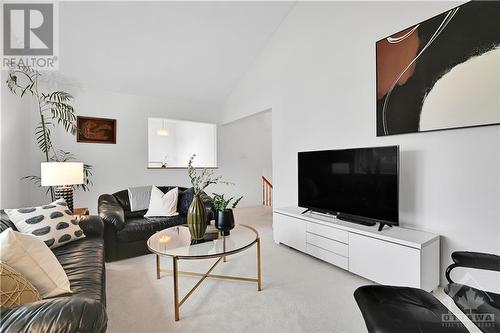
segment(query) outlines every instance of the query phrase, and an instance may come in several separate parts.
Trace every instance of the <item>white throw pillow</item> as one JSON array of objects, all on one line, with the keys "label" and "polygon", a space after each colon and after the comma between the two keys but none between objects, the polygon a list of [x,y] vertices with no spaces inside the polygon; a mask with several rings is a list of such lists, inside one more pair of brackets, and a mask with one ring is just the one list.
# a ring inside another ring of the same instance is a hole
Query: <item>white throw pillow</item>
[{"label": "white throw pillow", "polygon": [[44,241],[47,246],[51,248],[55,248],[71,241],[85,237],[82,231],[72,213],[68,208],[64,199],[59,199],[48,205],[43,206],[15,209],[5,209],[6,214],[16,227],[19,232],[33,235]]},{"label": "white throw pillow", "polygon": [[178,189],[177,187],[171,190],[166,193],[164,193],[159,189],[155,186],[152,187],[150,202],[149,204],[149,208],[145,216],[148,217],[165,217],[174,216],[178,215],[177,209],[178,195]]},{"label": "white throw pillow", "polygon": [[52,297],[68,293],[71,293],[69,280],[64,270],[51,250],[46,246],[44,242],[35,236],[14,231],[10,228],[3,231],[0,235],[0,260],[10,266],[21,274],[34,285],[42,298]]},{"label": "white throw pillow", "polygon": [[143,186],[139,187],[131,187],[127,189],[129,198],[130,207],[130,211],[133,212],[148,209],[151,195],[152,186]]}]

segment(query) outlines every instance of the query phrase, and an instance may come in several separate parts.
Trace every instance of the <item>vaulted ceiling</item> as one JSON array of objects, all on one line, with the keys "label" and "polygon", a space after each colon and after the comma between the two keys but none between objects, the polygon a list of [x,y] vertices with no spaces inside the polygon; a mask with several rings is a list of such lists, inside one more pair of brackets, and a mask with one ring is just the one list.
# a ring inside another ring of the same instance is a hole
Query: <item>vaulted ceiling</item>
[{"label": "vaulted ceiling", "polygon": [[60,24],[60,73],[70,81],[87,88],[181,100],[222,103],[253,61],[293,6],[291,2],[60,2],[59,10]]}]

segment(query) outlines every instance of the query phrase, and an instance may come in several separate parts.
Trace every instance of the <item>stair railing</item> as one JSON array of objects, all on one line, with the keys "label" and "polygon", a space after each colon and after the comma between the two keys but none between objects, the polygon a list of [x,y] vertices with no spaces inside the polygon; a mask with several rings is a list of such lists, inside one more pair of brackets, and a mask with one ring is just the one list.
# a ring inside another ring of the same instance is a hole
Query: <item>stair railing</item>
[{"label": "stair railing", "polygon": [[272,184],[266,177],[262,176],[262,204],[265,206],[272,206],[273,189],[273,185]]}]

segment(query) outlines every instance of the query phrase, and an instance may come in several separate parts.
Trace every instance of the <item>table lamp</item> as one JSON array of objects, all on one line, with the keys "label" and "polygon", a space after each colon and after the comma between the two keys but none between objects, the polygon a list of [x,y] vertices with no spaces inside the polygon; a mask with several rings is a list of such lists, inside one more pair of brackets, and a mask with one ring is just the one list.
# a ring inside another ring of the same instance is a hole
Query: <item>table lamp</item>
[{"label": "table lamp", "polygon": [[56,199],[63,198],[65,199],[69,209],[73,212],[73,189],[72,185],[83,184],[84,180],[83,163],[77,162],[43,162],[41,165],[41,186],[54,186]]}]

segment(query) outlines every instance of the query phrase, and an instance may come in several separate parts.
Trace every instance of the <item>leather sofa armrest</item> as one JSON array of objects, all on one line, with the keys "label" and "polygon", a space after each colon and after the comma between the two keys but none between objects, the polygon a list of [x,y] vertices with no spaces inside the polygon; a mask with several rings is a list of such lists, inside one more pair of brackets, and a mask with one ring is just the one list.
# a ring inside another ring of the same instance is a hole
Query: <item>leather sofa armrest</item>
[{"label": "leather sofa armrest", "polygon": [[86,215],[78,217],[79,226],[83,231],[86,236],[97,236],[102,237],[104,233],[104,225],[102,220],[99,216],[95,215]]},{"label": "leather sofa armrest", "polygon": [[211,197],[204,192],[203,191],[200,195],[200,197],[203,203],[207,217],[207,223],[208,223],[215,218],[215,210],[213,205],[213,201]]},{"label": "leather sofa armrest", "polygon": [[107,318],[105,306],[98,301],[83,297],[73,296],[71,297],[63,297],[44,300],[19,306],[9,309],[2,309],[1,314],[0,332],[11,333],[17,333],[21,332],[28,333],[56,332],[63,333],[90,332],[104,332],[107,325]]},{"label": "leather sofa armrest", "polygon": [[463,267],[479,269],[494,271],[500,271],[500,256],[492,254],[473,252],[460,251],[456,252],[453,252],[451,256],[454,263],[449,266],[446,271],[446,277],[449,282],[453,283],[450,276],[450,273],[453,268],[459,267]]},{"label": "leather sofa armrest", "polygon": [[99,215],[103,222],[113,225],[117,230],[123,230],[125,223],[124,211],[122,207],[114,196],[110,194],[104,194],[99,197],[98,202],[98,209]]}]

